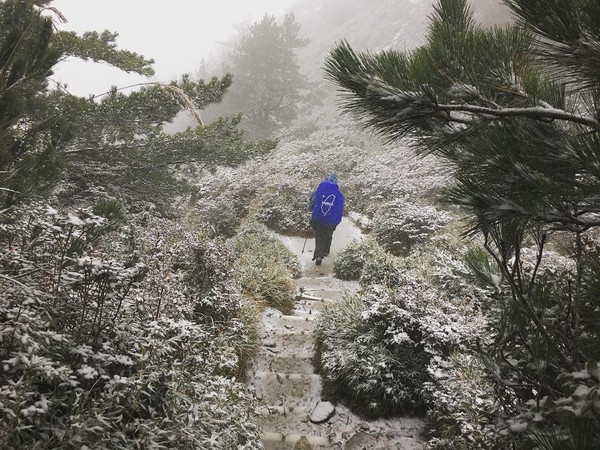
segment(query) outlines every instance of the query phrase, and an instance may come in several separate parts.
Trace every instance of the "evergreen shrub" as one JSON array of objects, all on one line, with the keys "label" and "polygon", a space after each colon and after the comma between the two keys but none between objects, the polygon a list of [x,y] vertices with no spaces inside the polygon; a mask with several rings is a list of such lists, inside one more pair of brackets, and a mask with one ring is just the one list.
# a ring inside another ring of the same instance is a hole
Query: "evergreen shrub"
[{"label": "evergreen shrub", "polygon": [[448,223],[451,217],[445,212],[439,210],[432,206],[420,206],[400,199],[383,205],[375,216],[373,222],[373,234],[378,243],[395,255],[408,255],[413,246],[424,243],[438,230]]},{"label": "evergreen shrub", "polygon": [[234,281],[232,269],[234,257],[224,244],[214,241],[199,241],[193,249],[193,257],[186,272],[185,281],[190,294],[196,299],[194,313],[197,320],[202,321],[227,321],[238,315],[242,305],[241,293]]},{"label": "evergreen shrub", "polygon": [[278,309],[285,313],[291,312],[294,304],[294,293],[295,289],[292,279],[301,276],[301,266],[296,256],[286,248],[284,244],[270,233],[264,225],[255,223],[250,223],[241,229],[239,233],[233,240],[233,247],[237,258],[234,264],[234,273],[245,294],[262,304],[268,305]]},{"label": "evergreen shrub", "polygon": [[263,187],[257,201],[257,208],[254,219],[263,224],[272,230],[283,233],[300,233],[309,231],[309,226],[310,212],[307,207],[310,194],[309,188],[293,178],[289,178],[285,180],[265,180],[268,182]]},{"label": "evergreen shrub", "polygon": [[366,260],[363,269],[359,282],[364,287],[372,285],[380,285],[393,288],[402,282],[402,275],[406,270],[401,259],[390,254],[384,251],[372,253],[370,258]]},{"label": "evergreen shrub", "polygon": [[[195,297],[184,294],[186,287],[179,267],[196,235],[170,231],[159,223],[149,228],[137,262],[133,263],[120,256],[130,248],[127,226],[106,236],[99,233],[97,228],[111,229],[105,219],[85,210],[63,213],[49,207],[32,206],[4,216],[0,227],[0,247],[4,258],[0,259],[0,407],[0,448],[44,448],[179,448],[255,448],[258,444],[258,432],[247,420],[254,406],[244,384],[236,379],[242,363],[238,342],[250,342],[241,310],[238,318],[231,314],[229,320],[194,322],[193,315]],[[104,238],[110,241],[110,246],[95,245]],[[101,249],[111,247],[111,255]]]},{"label": "evergreen shrub", "polygon": [[454,306],[436,289],[414,276],[405,275],[395,290],[373,285],[362,295],[344,300],[325,309],[316,329],[317,363],[334,399],[344,399],[357,411],[369,417],[377,417],[408,413],[423,413],[430,403],[430,396],[423,390],[424,383],[433,381],[428,368],[433,359],[446,357],[454,351],[472,345],[480,335],[484,324],[478,317],[468,317],[462,309]]},{"label": "evergreen shrub", "polygon": [[334,262],[333,272],[336,277],[343,280],[359,280],[363,274],[363,269],[368,262],[374,260],[380,260],[385,258],[385,251],[374,239],[367,239],[363,241],[354,241],[338,253]]},{"label": "evergreen shrub", "polygon": [[230,238],[235,236],[239,227],[247,216],[257,195],[257,191],[261,186],[246,174],[241,181],[233,168],[220,167],[212,174],[208,174],[200,180],[196,202],[196,210],[200,219],[211,228],[215,235]]},{"label": "evergreen shrub", "polygon": [[202,212],[205,223],[211,227],[216,236],[221,236],[227,238],[234,237],[244,217],[244,216],[235,211],[233,207],[227,204],[211,203],[209,207],[204,208]]},{"label": "evergreen shrub", "polygon": [[484,364],[477,355],[458,351],[453,353],[446,359],[435,357],[428,370],[432,378],[431,382],[425,383],[425,391],[430,399],[430,407],[427,413],[431,429],[427,444],[427,449],[444,450],[487,450],[505,448],[507,442],[498,435],[499,430],[494,418],[500,411],[500,407],[496,400],[493,385],[487,377]]},{"label": "evergreen shrub", "polygon": [[597,361],[590,359],[581,370],[568,373],[562,373],[559,377],[561,387],[559,395],[554,399],[549,396],[542,397],[539,402],[530,401],[520,410],[518,415],[506,421],[506,428],[503,432],[509,431],[514,441],[521,443],[526,442],[523,446],[558,449],[562,448],[585,449],[595,449],[600,447],[600,365]]}]

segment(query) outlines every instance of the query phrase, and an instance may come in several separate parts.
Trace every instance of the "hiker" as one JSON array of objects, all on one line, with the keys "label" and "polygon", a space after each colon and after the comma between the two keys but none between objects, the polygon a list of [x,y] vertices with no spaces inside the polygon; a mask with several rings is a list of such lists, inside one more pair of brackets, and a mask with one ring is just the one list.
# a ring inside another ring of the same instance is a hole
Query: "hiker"
[{"label": "hiker", "polygon": [[320,266],[323,258],[329,255],[333,232],[342,219],[344,204],[344,197],[337,185],[337,177],[333,174],[329,174],[318,186],[316,190],[311,194],[309,202],[309,208],[312,212],[312,216],[310,221],[310,225],[315,231],[315,248],[312,259],[318,267]]}]

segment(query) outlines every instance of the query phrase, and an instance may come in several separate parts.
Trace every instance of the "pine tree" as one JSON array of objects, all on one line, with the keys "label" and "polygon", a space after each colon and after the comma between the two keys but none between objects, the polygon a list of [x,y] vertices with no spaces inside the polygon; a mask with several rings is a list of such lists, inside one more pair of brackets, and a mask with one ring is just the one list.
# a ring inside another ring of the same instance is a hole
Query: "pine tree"
[{"label": "pine tree", "polygon": [[46,120],[40,116],[38,109],[38,96],[47,88],[47,78],[61,54],[51,46],[52,30],[52,21],[48,18],[44,18],[25,1],[8,0],[0,4],[0,207],[19,195],[26,195],[34,190],[40,193],[47,190],[57,178],[61,163],[60,158],[56,152],[56,145],[65,131],[64,127]]},{"label": "pine tree", "polygon": [[[596,0],[505,0],[517,17],[517,25],[486,29],[477,24],[466,0],[440,0],[433,13],[426,44],[408,54],[389,50],[376,54],[355,51],[344,41],[334,48],[325,62],[326,74],[343,90],[342,108],[361,117],[366,125],[393,142],[408,136],[418,152],[440,155],[455,169],[455,184],[445,193],[448,202],[462,206],[468,215],[468,236],[477,236],[503,275],[503,288],[496,296],[502,311],[496,322],[498,329],[494,346],[486,350],[491,375],[498,383],[499,389],[519,399],[521,407],[528,401],[565,394],[559,375],[579,370],[589,358],[596,362],[600,357],[600,259],[593,233],[600,224],[600,159],[600,3]],[[590,430],[588,444],[592,449],[599,445],[598,411],[591,410],[569,424],[567,420],[551,432],[553,425],[538,424],[542,432],[532,432],[527,438],[539,444],[555,432],[573,443],[583,429]],[[569,245],[574,269],[557,274],[542,269],[549,245],[556,244],[558,237]],[[524,252],[532,248],[536,257],[529,271]],[[525,363],[514,366],[506,361],[511,358]],[[477,257],[470,260],[474,267],[478,266]]]},{"label": "pine tree", "polygon": [[[107,31],[78,34],[54,30],[53,17],[61,18],[60,12],[50,6],[52,1],[8,0],[0,4],[0,209],[34,196],[42,196],[52,189],[68,170],[63,196],[93,197],[98,186],[108,195],[118,197],[125,201],[145,200],[167,206],[175,195],[190,189],[182,177],[175,175],[173,168],[184,165],[189,168],[213,168],[219,164],[232,165],[274,148],[273,141],[254,142],[246,141],[239,127],[240,117],[222,118],[205,127],[198,111],[210,104],[219,102],[231,84],[231,75],[192,82],[187,76],[168,84],[148,83],[137,91],[125,94],[115,87],[104,95],[86,98],[74,97],[59,86],[55,88],[48,83],[54,66],[67,56],[107,63],[122,70],[148,76],[153,74],[152,61],[138,54],[116,48],[117,33]],[[186,108],[197,118],[196,126],[175,135],[164,134],[162,127]]]},{"label": "pine tree", "polygon": [[[152,202],[163,213],[168,212],[175,196],[192,192],[186,177],[205,169],[213,169],[218,166],[234,166],[273,149],[275,141],[248,141],[239,127],[240,116],[220,118],[207,125],[203,123],[199,110],[214,102],[219,102],[231,82],[231,76],[227,75],[221,78],[214,77],[207,82],[200,80],[193,82],[186,76],[167,85],[151,83],[137,91],[125,94],[114,88],[99,100],[62,98],[68,102],[76,101],[78,105],[65,114],[80,132],[69,143],[67,151],[70,165],[61,194],[75,200],[88,200],[99,187],[110,197],[116,197],[125,203]],[[183,108],[196,117],[194,126],[174,134],[165,133],[162,126],[172,121]]]},{"label": "pine tree", "polygon": [[273,16],[265,15],[262,20],[250,26],[248,32],[235,47],[231,57],[231,71],[234,77],[232,88],[226,99],[226,109],[243,114],[245,126],[253,136],[268,137],[279,127],[288,123],[296,117],[306,84],[300,72],[294,49],[307,45],[307,40],[298,37],[300,29],[293,15],[286,15],[280,26]]},{"label": "pine tree", "polygon": [[[76,102],[49,90],[48,82],[52,69],[60,60],[69,56],[89,57],[97,61],[108,61],[121,68],[148,75],[153,73],[148,61],[141,56],[114,48],[114,34],[104,34],[100,41],[97,36],[89,35],[78,37],[72,33],[55,32],[52,16],[42,12],[50,10],[51,1],[7,0],[0,3],[0,209],[32,196],[42,196],[55,186],[65,166],[64,149],[76,132],[76,127],[64,112],[73,110]],[[61,109],[59,103],[66,104],[65,109]]]}]

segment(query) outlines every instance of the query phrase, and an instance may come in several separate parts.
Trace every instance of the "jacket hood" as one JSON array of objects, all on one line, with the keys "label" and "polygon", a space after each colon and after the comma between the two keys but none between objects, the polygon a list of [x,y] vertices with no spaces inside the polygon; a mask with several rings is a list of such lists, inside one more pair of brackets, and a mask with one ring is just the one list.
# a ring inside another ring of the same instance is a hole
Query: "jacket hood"
[{"label": "jacket hood", "polygon": [[330,182],[336,184],[338,183],[337,176],[334,174],[332,173],[328,175],[327,176],[324,180],[325,181]]}]

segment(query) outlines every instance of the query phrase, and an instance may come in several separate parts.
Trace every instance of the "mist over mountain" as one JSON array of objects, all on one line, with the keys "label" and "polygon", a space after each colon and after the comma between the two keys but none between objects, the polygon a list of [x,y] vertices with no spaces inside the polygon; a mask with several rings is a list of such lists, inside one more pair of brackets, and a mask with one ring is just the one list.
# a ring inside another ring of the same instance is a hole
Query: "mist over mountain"
[{"label": "mist over mountain", "polygon": [[[323,69],[324,60],[336,43],[346,39],[355,50],[377,52],[386,49],[409,51],[424,43],[426,31],[434,8],[435,0],[358,0],[351,2],[339,0],[299,0],[290,6],[286,13],[294,15],[296,23],[300,26],[299,37],[308,40],[307,46],[294,49],[301,77],[312,83],[308,97],[302,102],[306,113],[311,114],[318,110],[332,121],[341,120],[336,106],[334,86],[325,79]],[[206,63],[197,75],[201,78],[232,72],[235,85],[240,79],[231,63],[231,54],[243,38],[245,32],[241,33],[224,44],[220,53]],[[471,5],[479,22],[487,26],[503,24],[511,20],[511,11],[498,0],[472,0]],[[234,114],[240,111],[233,106],[240,103],[236,89],[232,89],[226,95],[222,104],[212,105],[203,113],[208,122],[224,115]],[[176,129],[193,124],[188,116],[174,123],[172,128]],[[240,25],[239,29],[248,27]]]},{"label": "mist over mountain", "polygon": [[[376,52],[390,47],[400,51],[410,50],[423,43],[430,16],[433,12],[434,0],[358,0],[351,2],[340,0],[299,0],[290,7],[301,27],[301,35],[311,40],[308,45],[297,52],[301,69],[312,78],[319,79],[323,77],[322,68],[323,60],[335,43],[343,39],[348,41],[356,50],[367,50]],[[472,0],[471,3],[478,20],[485,25],[496,25],[508,22],[511,18],[510,10],[497,0]]]}]

